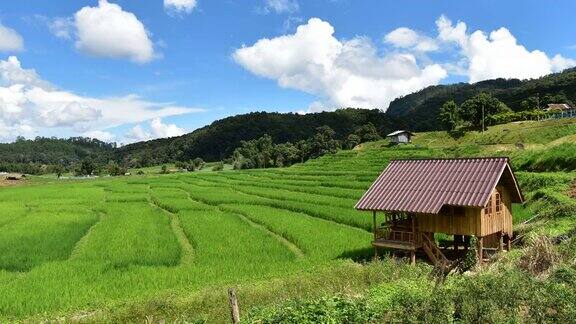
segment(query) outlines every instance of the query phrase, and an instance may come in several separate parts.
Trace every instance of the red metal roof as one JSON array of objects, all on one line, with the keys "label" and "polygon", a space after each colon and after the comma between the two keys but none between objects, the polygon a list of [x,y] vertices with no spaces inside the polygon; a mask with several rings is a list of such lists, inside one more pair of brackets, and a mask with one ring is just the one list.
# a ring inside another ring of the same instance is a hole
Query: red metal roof
[{"label": "red metal roof", "polygon": [[437,214],[444,205],[474,207],[485,207],[492,191],[500,181],[512,191],[512,201],[521,203],[523,199],[510,165],[508,158],[468,158],[464,159],[393,160],[354,207],[360,210],[374,210]]}]

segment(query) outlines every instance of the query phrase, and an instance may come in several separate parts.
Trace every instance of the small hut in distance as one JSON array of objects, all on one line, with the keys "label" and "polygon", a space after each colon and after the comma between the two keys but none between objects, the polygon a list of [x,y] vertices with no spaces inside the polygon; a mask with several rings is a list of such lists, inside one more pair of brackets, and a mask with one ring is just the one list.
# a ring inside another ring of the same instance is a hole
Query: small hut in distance
[{"label": "small hut in distance", "polygon": [[21,180],[26,177],[25,176],[24,174],[14,173],[10,173],[5,176],[5,179],[11,181],[17,181]]},{"label": "small hut in distance", "polygon": [[411,138],[414,134],[410,132],[405,130],[399,130],[389,134],[386,136],[390,141],[391,143],[396,144],[406,144],[411,142]]},{"label": "small hut in distance", "polygon": [[544,108],[544,111],[553,112],[561,112],[568,111],[573,109],[570,105],[563,103],[550,103],[552,104],[548,104],[547,107]]},{"label": "small hut in distance", "polygon": [[[510,248],[510,240],[513,233],[512,222],[512,203],[523,203],[523,197],[507,158],[469,158],[459,159],[393,160],[355,206],[356,210],[373,211],[373,248],[385,248],[410,251],[412,262],[415,262],[415,253],[421,249],[437,266],[447,266],[452,262],[446,257],[447,253],[457,255],[469,248],[472,235],[477,238],[477,251],[480,262],[484,261],[485,249],[501,250]],[[443,249],[435,244],[434,233],[443,233],[453,237],[453,245]],[[380,223],[377,217],[377,212],[384,212],[384,222]]]}]

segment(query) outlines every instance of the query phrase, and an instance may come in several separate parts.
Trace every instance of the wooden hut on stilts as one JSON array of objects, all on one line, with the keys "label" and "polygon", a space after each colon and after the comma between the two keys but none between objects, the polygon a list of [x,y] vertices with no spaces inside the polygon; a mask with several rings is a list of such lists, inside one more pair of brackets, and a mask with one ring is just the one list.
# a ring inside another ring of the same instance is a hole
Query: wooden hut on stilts
[{"label": "wooden hut on stilts", "polygon": [[[436,266],[448,266],[451,262],[447,254],[456,255],[470,248],[471,236],[476,237],[476,247],[479,263],[485,260],[487,250],[498,251],[509,250],[511,238],[513,234],[512,213],[512,203],[523,203],[523,197],[508,158],[466,158],[454,159],[393,160],[372,185],[356,205],[355,209],[373,212],[373,228],[374,238],[372,244],[375,249],[385,248],[408,251],[413,264],[418,251],[423,251]],[[443,233],[454,238],[449,246],[440,247],[436,243],[434,233]],[[381,213],[384,219],[378,218]]]}]

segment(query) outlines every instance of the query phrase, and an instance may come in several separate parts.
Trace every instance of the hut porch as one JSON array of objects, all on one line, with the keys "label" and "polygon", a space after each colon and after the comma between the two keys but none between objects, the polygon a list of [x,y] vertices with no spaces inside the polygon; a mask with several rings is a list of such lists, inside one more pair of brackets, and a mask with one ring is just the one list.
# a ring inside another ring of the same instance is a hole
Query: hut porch
[{"label": "hut porch", "polygon": [[379,224],[377,214],[374,210],[373,214],[374,220],[374,238],[371,245],[376,249],[380,248],[405,251],[410,254],[412,262],[414,262],[416,253],[422,251],[435,265],[448,266],[453,262],[465,256],[470,249],[475,249],[481,261],[488,261],[491,256],[506,249],[509,250],[509,240],[504,239],[508,237],[502,232],[498,232],[484,237],[479,237],[475,246],[471,244],[471,235],[445,234],[449,238],[441,238],[436,240],[434,232],[421,231],[418,225],[418,214],[398,213],[384,214],[384,222]]}]

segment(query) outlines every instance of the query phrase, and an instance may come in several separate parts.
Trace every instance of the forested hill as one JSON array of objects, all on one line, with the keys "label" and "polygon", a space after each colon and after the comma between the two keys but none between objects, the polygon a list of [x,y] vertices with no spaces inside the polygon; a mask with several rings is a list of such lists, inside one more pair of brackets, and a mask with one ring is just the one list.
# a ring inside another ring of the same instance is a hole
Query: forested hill
[{"label": "forested hill", "polygon": [[257,112],[230,117],[216,121],[209,125],[179,137],[141,142],[128,145],[118,149],[116,153],[118,160],[133,165],[153,165],[176,160],[185,161],[199,157],[210,162],[230,157],[242,140],[249,140],[258,138],[266,134],[270,135],[275,143],[294,142],[312,137],[315,133],[317,127],[327,125],[335,131],[337,139],[344,139],[358,127],[371,122],[376,128],[380,134],[386,134],[396,129],[407,126],[397,118],[391,118],[379,110],[349,109],[342,109],[337,111],[306,114]]},{"label": "forested hill", "polygon": [[371,122],[382,136],[397,129],[408,129],[414,131],[425,131],[442,129],[437,117],[441,106],[448,100],[454,100],[458,105],[482,92],[487,92],[501,101],[514,111],[533,110],[539,106],[544,107],[549,103],[576,103],[576,69],[569,69],[562,72],[531,80],[501,79],[490,80],[472,84],[462,83],[451,85],[441,85],[429,87],[415,93],[393,100],[386,114],[376,109],[368,110],[348,108],[330,112],[307,114],[257,112],[225,118],[183,136],[136,143],[116,149],[114,144],[108,144],[95,140],[80,138],[61,139],[47,138],[38,138],[34,140],[19,139],[14,143],[0,145],[0,172],[5,170],[29,172],[28,168],[37,168],[41,166],[56,164],[69,167],[88,157],[94,162],[104,165],[113,159],[125,166],[146,166],[178,161],[189,161],[198,157],[208,161],[217,161],[230,157],[235,149],[240,146],[240,142],[259,138],[266,134],[270,135],[274,143],[294,142],[310,138],[314,135],[318,127],[326,125],[335,131],[336,139],[343,140],[357,128]]},{"label": "forested hill", "polygon": [[404,120],[410,125],[410,129],[416,131],[439,130],[440,126],[436,120],[441,106],[448,100],[453,100],[458,104],[482,92],[487,92],[501,101],[514,111],[535,109],[538,105],[543,108],[549,103],[566,103],[573,104],[576,100],[576,67],[559,73],[552,74],[536,79],[522,81],[517,79],[497,79],[484,81],[473,84],[463,83],[448,85],[431,86],[417,92],[397,99],[391,103],[387,112],[390,116]]},{"label": "forested hill", "polygon": [[98,162],[106,163],[112,157],[116,145],[112,143],[107,143],[94,139],[76,137],[65,139],[39,137],[29,140],[19,137],[14,143],[0,143],[0,171],[15,171],[27,173],[38,173],[42,167],[57,165],[69,166],[89,157]]},{"label": "forested hill", "polygon": [[559,73],[552,74],[536,79],[529,80],[505,79],[496,79],[470,84],[466,83],[432,86],[412,94],[393,100],[386,114],[377,110],[343,109],[337,111],[303,115],[259,112],[226,118],[188,134],[176,138],[156,140],[132,144],[119,149],[117,153],[118,160],[134,165],[149,165],[177,160],[186,161],[198,157],[211,161],[218,160],[229,157],[242,140],[249,140],[258,138],[265,134],[271,135],[275,143],[294,142],[311,137],[319,126],[328,125],[335,131],[338,139],[343,139],[357,127],[370,122],[375,125],[381,136],[395,129],[409,129],[413,131],[425,131],[442,129],[437,117],[442,105],[449,100],[454,100],[458,105],[482,92],[487,92],[501,101],[514,111],[531,110],[545,106],[549,103],[567,103],[572,104],[576,102],[576,69],[569,69]]}]

